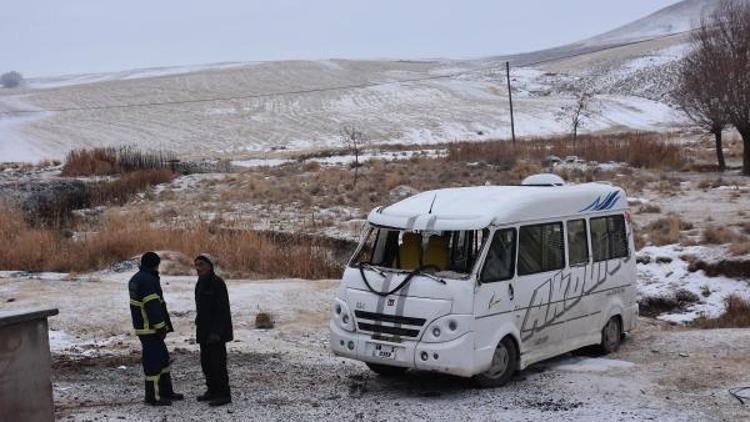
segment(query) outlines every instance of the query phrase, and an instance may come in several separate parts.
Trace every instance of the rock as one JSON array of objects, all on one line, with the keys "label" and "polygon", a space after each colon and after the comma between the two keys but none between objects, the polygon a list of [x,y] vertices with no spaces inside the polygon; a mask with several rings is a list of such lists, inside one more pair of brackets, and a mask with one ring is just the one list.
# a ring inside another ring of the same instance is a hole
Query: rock
[{"label": "rock", "polygon": [[557,156],[553,155],[548,155],[545,160],[548,165],[552,166],[558,164],[562,162],[562,159]]},{"label": "rock", "polygon": [[685,358],[689,357],[689,355],[687,353],[681,352],[680,351],[679,356]]},{"label": "rock", "polygon": [[650,263],[651,261],[651,256],[649,255],[637,255],[636,260],[637,263],[639,264],[643,264],[645,265]]},{"label": "rock", "polygon": [[664,256],[658,256],[657,258],[656,256],[655,262],[661,264],[667,264],[672,262],[674,260],[670,257]]},{"label": "rock", "polygon": [[255,325],[256,329],[270,329],[274,328],[274,322],[272,317],[269,313],[263,312],[259,312],[255,318]]},{"label": "rock", "polygon": [[16,299],[14,298],[9,298],[5,301],[8,303],[15,302]]},{"label": "rock", "polygon": [[419,191],[409,186],[405,185],[400,185],[390,190],[389,194],[397,198],[404,198],[412,196],[420,192]]}]

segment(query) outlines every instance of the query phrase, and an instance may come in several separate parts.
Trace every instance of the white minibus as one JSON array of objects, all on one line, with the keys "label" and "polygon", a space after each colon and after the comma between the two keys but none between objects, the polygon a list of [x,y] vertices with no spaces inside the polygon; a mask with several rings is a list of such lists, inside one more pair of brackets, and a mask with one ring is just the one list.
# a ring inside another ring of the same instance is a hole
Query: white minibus
[{"label": "white minibus", "polygon": [[362,361],[378,374],[395,375],[412,368],[474,378],[483,387],[503,386],[515,373],[536,362],[589,345],[600,345],[604,352],[616,351],[624,334],[637,324],[636,277],[632,223],[624,190],[608,183],[565,184],[558,176],[547,174],[528,177],[520,186],[489,186],[443,189],[421,193],[389,206],[374,209],[369,215],[365,234],[344,272],[336,296],[330,325],[330,344],[334,354]]}]

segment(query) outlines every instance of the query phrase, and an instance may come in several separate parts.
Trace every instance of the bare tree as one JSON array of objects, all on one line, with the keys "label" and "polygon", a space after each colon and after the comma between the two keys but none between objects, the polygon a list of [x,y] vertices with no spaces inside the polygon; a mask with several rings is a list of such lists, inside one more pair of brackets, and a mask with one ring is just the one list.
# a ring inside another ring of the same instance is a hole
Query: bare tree
[{"label": "bare tree", "polygon": [[589,120],[594,114],[594,103],[593,94],[588,90],[583,90],[578,92],[575,98],[575,102],[561,107],[557,115],[558,120],[566,124],[570,128],[572,139],[575,143],[579,130],[585,126]]},{"label": "bare tree", "polygon": [[702,129],[714,135],[718,166],[720,171],[724,171],[726,167],[723,151],[722,132],[729,124],[728,118],[724,108],[728,88],[728,80],[722,75],[715,72],[717,55],[712,53],[715,48],[713,44],[714,30],[709,21],[704,19],[698,29],[691,36],[691,43],[694,49],[684,58],[679,71],[679,80],[672,94],[678,105],[691,121]]},{"label": "bare tree", "polygon": [[364,145],[366,144],[367,140],[363,132],[358,129],[355,125],[350,125],[342,127],[342,143],[354,154],[355,160],[353,165],[354,167],[354,177],[353,186],[355,186],[358,178],[358,169],[360,166],[359,159]]},{"label": "bare tree", "polygon": [[13,88],[18,86],[23,83],[23,76],[19,72],[11,71],[0,75],[0,85],[6,88]]},{"label": "bare tree", "polygon": [[729,123],[736,128],[743,140],[743,174],[750,175],[750,1],[722,0],[716,11],[703,22],[694,41],[695,53],[703,58],[698,64],[700,68],[699,72],[705,75],[710,74],[717,78],[723,78],[726,84],[724,88],[716,87],[716,97]]}]

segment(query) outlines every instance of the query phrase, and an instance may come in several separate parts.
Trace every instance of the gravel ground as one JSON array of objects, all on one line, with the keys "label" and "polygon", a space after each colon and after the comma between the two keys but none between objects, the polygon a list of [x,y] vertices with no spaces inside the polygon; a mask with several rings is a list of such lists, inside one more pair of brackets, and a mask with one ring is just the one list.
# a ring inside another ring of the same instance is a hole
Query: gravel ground
[{"label": "gravel ground", "polygon": [[[53,355],[53,385],[58,421],[149,420],[283,420],[287,421],[338,420],[387,421],[391,420],[618,421],[644,420],[675,421],[749,420],[750,410],[727,393],[729,388],[750,384],[750,330],[687,330],[643,318],[640,328],[629,337],[618,353],[603,358],[583,350],[527,368],[504,388],[483,390],[464,379],[423,372],[411,372],[396,378],[384,378],[371,373],[363,364],[333,357],[328,350],[326,322],[336,281],[313,282],[297,280],[269,281],[229,281],[237,340],[229,345],[229,369],[234,403],[216,410],[194,400],[204,389],[196,344],[192,344],[192,277],[164,277],[165,292],[177,329],[168,339],[176,388],[188,397],[169,408],[153,408],[142,405],[142,377],[137,340],[128,333],[125,274],[104,274],[70,281],[57,276],[0,278],[0,298],[6,307],[16,308],[44,304],[59,306],[62,314],[50,320]],[[270,331],[254,330],[250,317],[260,307],[275,314],[277,325]]]}]

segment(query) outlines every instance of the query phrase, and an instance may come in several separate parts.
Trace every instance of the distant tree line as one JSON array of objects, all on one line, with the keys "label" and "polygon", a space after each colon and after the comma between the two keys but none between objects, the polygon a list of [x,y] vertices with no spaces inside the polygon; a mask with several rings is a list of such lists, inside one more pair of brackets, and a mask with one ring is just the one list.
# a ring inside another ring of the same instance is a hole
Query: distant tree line
[{"label": "distant tree line", "polygon": [[674,90],[673,95],[680,107],[695,124],[715,136],[717,159],[720,170],[724,170],[726,166],[722,148],[722,130],[733,126],[743,139],[743,174],[750,175],[750,2],[733,0],[722,0],[716,10],[710,15],[702,19],[700,27],[693,32],[691,39],[692,49],[681,65],[679,82]]}]

